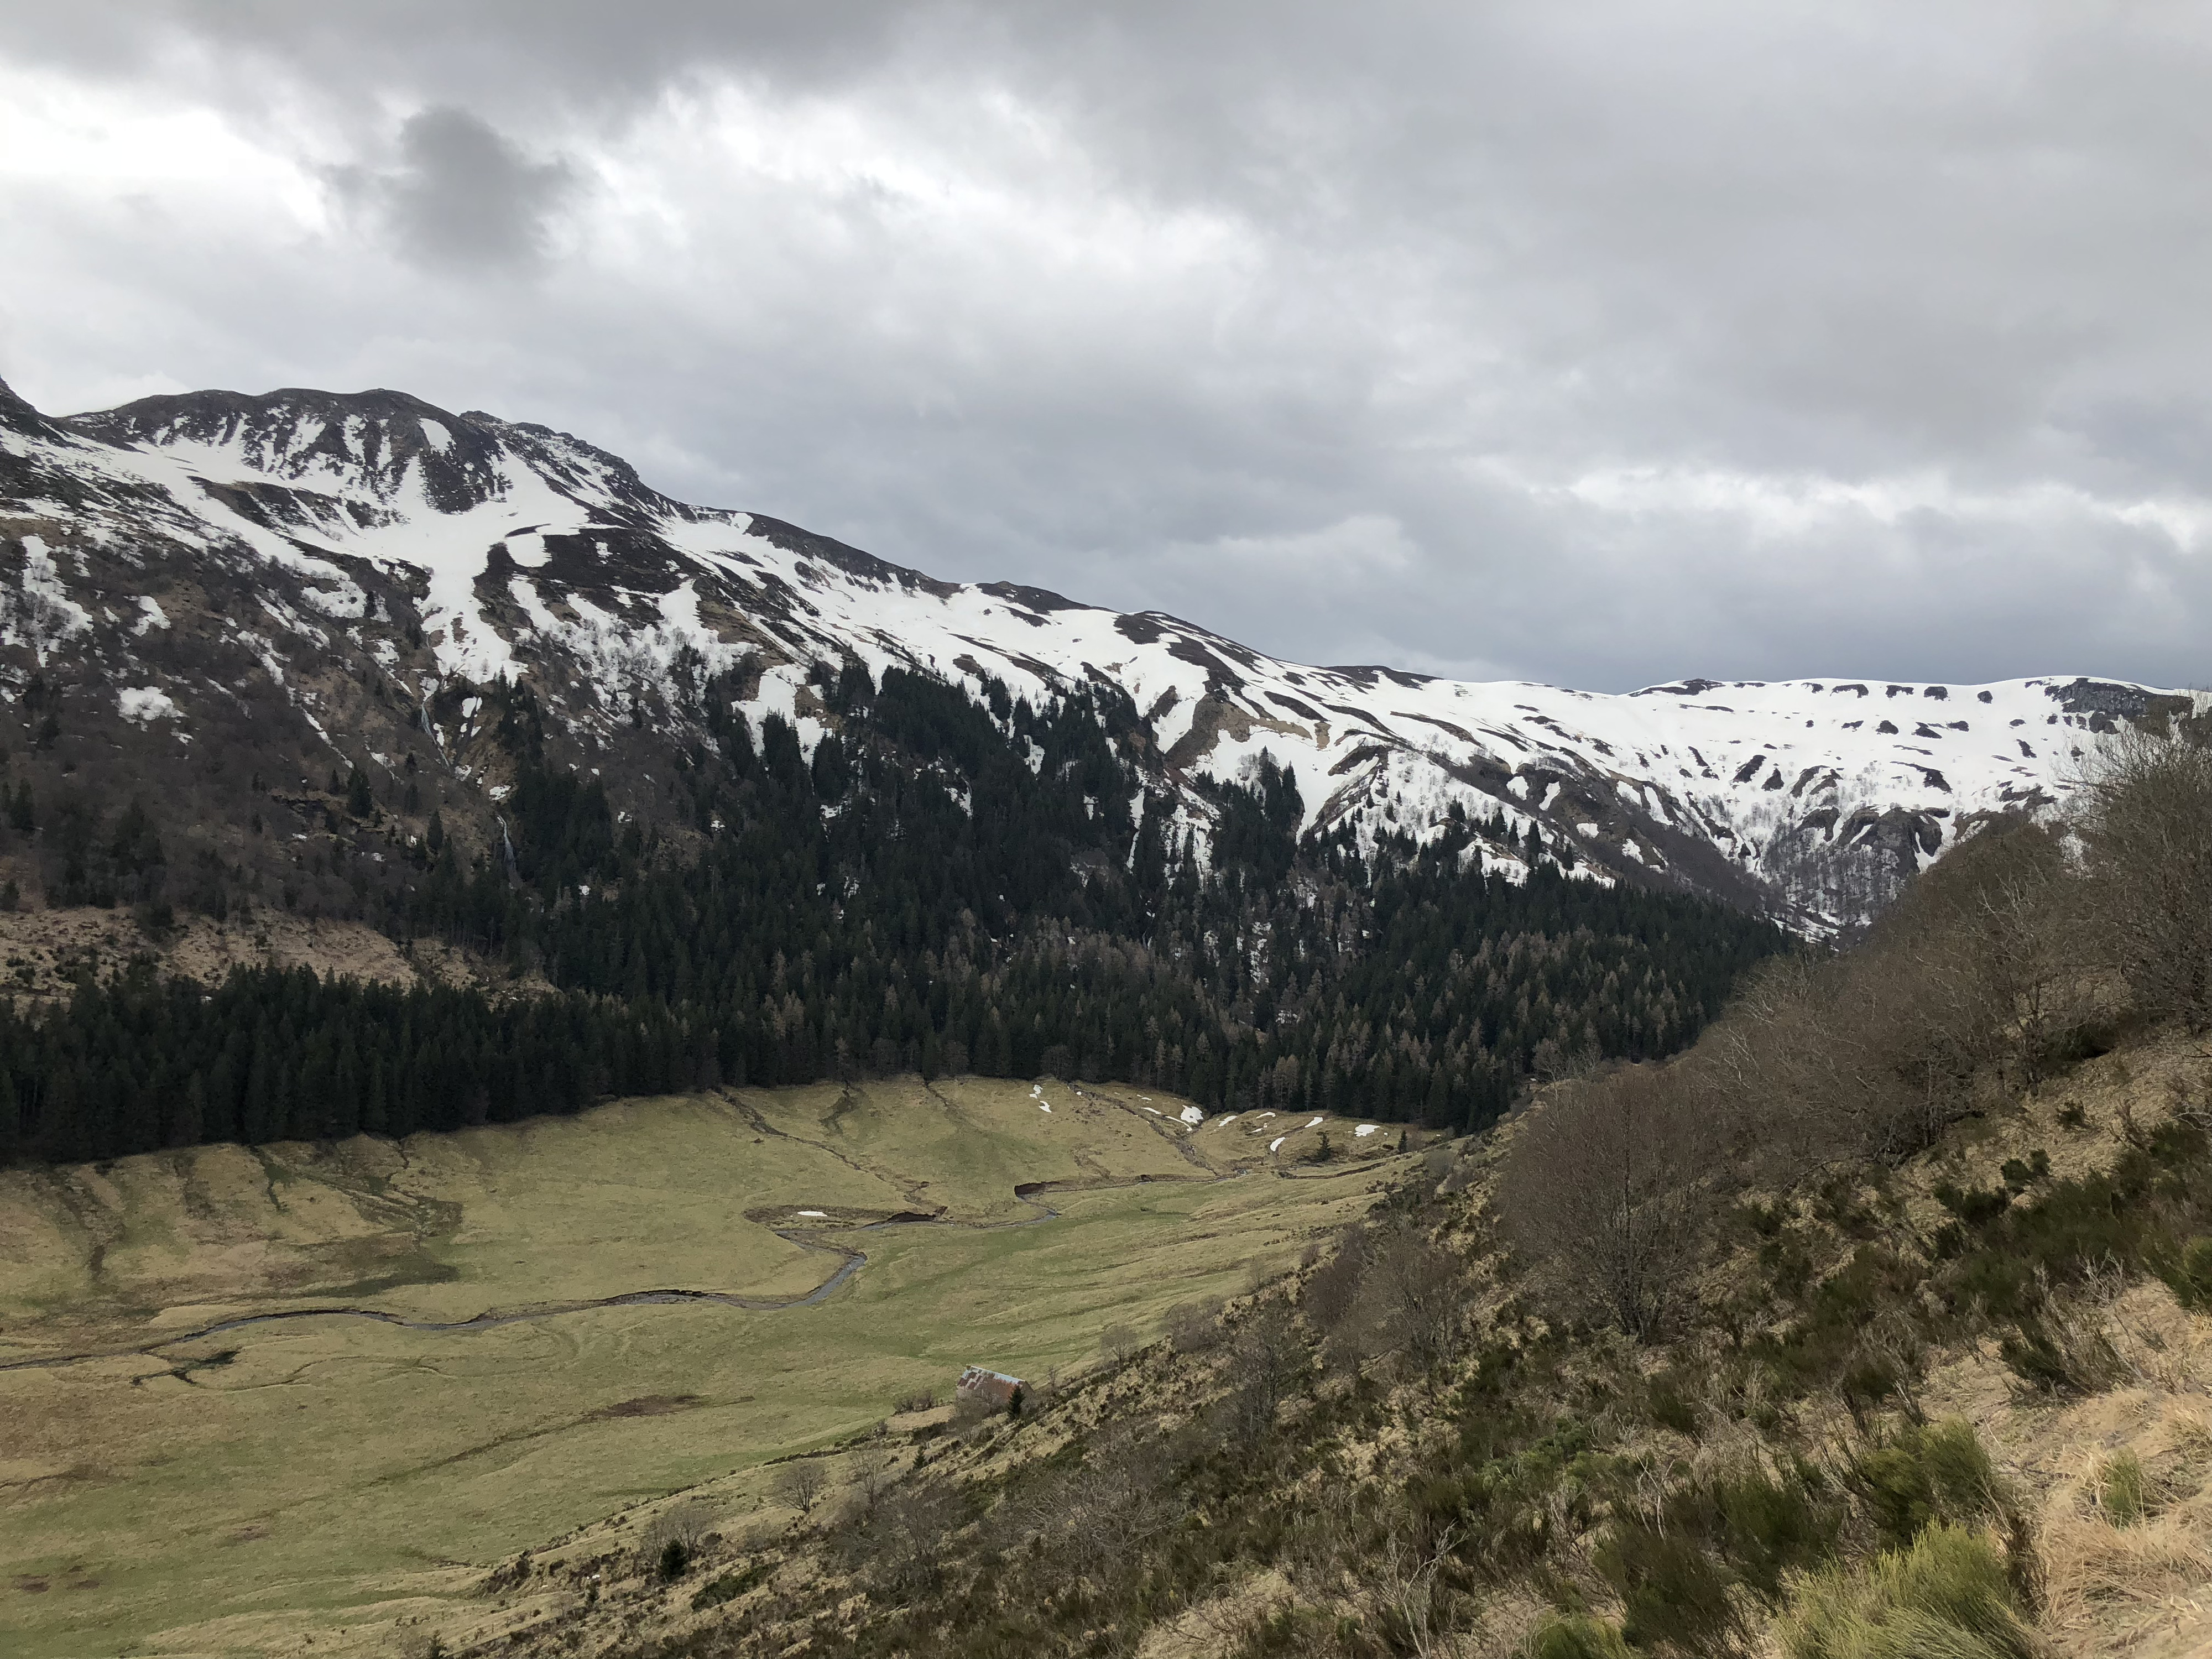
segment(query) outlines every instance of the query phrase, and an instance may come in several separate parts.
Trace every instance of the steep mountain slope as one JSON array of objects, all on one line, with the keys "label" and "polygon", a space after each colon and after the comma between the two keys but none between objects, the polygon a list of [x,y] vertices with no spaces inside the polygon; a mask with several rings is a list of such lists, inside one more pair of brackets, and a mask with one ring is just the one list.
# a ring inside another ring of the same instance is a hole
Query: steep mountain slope
[{"label": "steep mountain slope", "polygon": [[[492,744],[482,687],[515,679],[535,691],[548,762],[599,775],[621,815],[689,835],[666,805],[672,772],[714,747],[732,707],[792,720],[808,753],[836,720],[820,695],[847,661],[933,672],[985,700],[991,681],[1037,704],[1087,687],[1161,807],[1203,845],[1217,818],[1205,781],[1249,777],[1263,749],[1296,778],[1304,830],[1434,836],[1456,818],[1481,829],[1468,856],[1516,874],[1539,852],[1595,878],[1702,892],[1822,934],[1863,921],[1911,874],[1986,814],[2056,799],[2087,733],[2200,710],[2190,696],[2074,677],[1963,687],[1825,680],[1749,685],[1692,680],[1613,697],[1522,684],[1465,684],[1370,667],[1317,669],[1279,662],[1165,614],[1121,615],[1014,584],[950,585],[764,516],[690,507],[648,489],[628,464],[567,435],[477,412],[453,415],[398,392],[193,393],[54,420],[0,389],[0,693],[18,707],[29,739],[93,787],[155,793],[208,872],[283,866],[283,832],[302,840],[354,767],[363,769],[395,848],[427,832],[430,814],[472,851],[500,842],[512,744]],[[276,823],[278,857],[254,833],[272,799],[306,829]],[[313,870],[283,878],[312,892]]]}]

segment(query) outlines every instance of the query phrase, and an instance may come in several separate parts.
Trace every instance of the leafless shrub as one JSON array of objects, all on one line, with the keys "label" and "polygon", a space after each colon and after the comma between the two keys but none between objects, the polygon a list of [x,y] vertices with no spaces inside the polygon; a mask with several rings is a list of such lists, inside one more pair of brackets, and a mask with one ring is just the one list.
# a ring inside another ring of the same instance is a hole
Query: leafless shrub
[{"label": "leafless shrub", "polygon": [[1660,1332],[1683,1294],[1708,1196],[1703,1182],[1717,1149],[1707,1114],[1678,1072],[1636,1066],[1587,1083],[1555,1089],[1522,1127],[1504,1171],[1499,1199],[1514,1241],[1549,1267],[1554,1296],[1571,1309],[1610,1319],[1630,1334],[1646,1339]]},{"label": "leafless shrub", "polygon": [[1277,1302],[1260,1309],[1243,1322],[1231,1345],[1227,1370],[1231,1387],[1223,1403],[1224,1423],[1232,1437],[1241,1443],[1251,1443],[1273,1426],[1282,1402],[1294,1393],[1312,1366],[1312,1352],[1287,1308]]},{"label": "leafless shrub", "polygon": [[1180,1354],[1190,1354],[1207,1351],[1218,1345],[1224,1337],[1220,1317],[1224,1304],[1219,1297],[1187,1301],[1170,1309],[1164,1318],[1164,1326],[1171,1346]]},{"label": "leafless shrub", "polygon": [[2212,1094],[2202,1093],[2187,1079],[2177,1075],[2169,1078],[2166,1085],[2171,1115],[2177,1121],[2204,1133],[2212,1133]]},{"label": "leafless shrub", "polygon": [[1186,1506],[1172,1480],[1170,1453],[1144,1424],[1130,1424],[1121,1433],[1087,1448],[1079,1464],[1041,1472],[1015,1491],[994,1515],[991,1528],[999,1547],[1011,1549],[1040,1540],[1086,1574],[1110,1577],[1127,1559],[1180,1522]]},{"label": "leafless shrub", "polygon": [[1937,1047],[1906,1040],[1906,1022],[1917,1023],[1918,1010],[1901,975],[1880,971],[1864,957],[1851,957],[1830,964],[1790,959],[1759,975],[1730,1019],[1723,1022],[1708,1056],[1723,1119],[1757,1126],[1773,1173],[1786,1182],[1834,1162],[1902,1157],[1926,1146],[1966,1108],[1965,1089],[1973,1066]]},{"label": "leafless shrub", "polygon": [[908,1392],[896,1397],[893,1402],[895,1413],[903,1415],[932,1410],[938,1402],[933,1389],[923,1389]]},{"label": "leafless shrub", "polygon": [[975,1394],[962,1392],[956,1396],[951,1425],[954,1432],[964,1439],[975,1437],[989,1430],[995,1413],[987,1401]]},{"label": "leafless shrub", "polygon": [[2075,935],[2079,907],[2059,836],[2026,823],[1984,830],[1918,878],[1857,949],[1832,960],[1796,954],[1765,964],[1690,1059],[1675,1070],[1700,1094],[1711,1122],[1735,1134],[1739,1153],[1754,1148],[1765,1176],[1786,1183],[1826,1164],[1904,1157],[1923,1149],[1978,1102],[1978,1081],[2002,1063],[2030,1085],[2087,1012]]},{"label": "leafless shrub", "polygon": [[1395,1530],[1388,1535],[1373,1565],[1374,1582],[1371,1592],[1379,1607],[1382,1628],[1393,1638],[1394,1650],[1422,1659],[1453,1650],[1449,1643],[1454,1625],[1449,1598],[1438,1581],[1456,1534],[1447,1527],[1432,1549],[1425,1551]]},{"label": "leafless shrub", "polygon": [[1461,1354],[1468,1328],[1468,1300],[1463,1265],[1456,1254],[1424,1237],[1407,1232],[1393,1237],[1376,1255],[1367,1274],[1367,1285],[1386,1323],[1393,1346],[1405,1352],[1424,1371],[1450,1366]]},{"label": "leafless shrub", "polygon": [[2080,902],[2060,834],[2042,825],[2023,824],[1974,836],[1951,854],[1913,895],[1907,912],[1918,914],[1921,954],[1935,957],[1920,975],[1942,999],[1938,1016],[1961,1033],[1954,1041],[1969,1062],[2008,1049],[2019,1080],[2031,1086],[2041,1079],[2053,1049],[2091,1013],[2082,970]]},{"label": "leafless shrub", "polygon": [[1332,1367],[1352,1370],[1386,1353],[1402,1353],[1419,1370],[1449,1365],[1461,1355],[1468,1328],[1468,1303],[1463,1261],[1451,1251],[1413,1230],[1376,1230],[1357,1224],[1345,1231],[1336,1255],[1309,1277],[1300,1307],[1322,1340],[1323,1357]]},{"label": "leafless shrub", "polygon": [[1331,1478],[1322,1480],[1310,1493],[1301,1494],[1285,1547],[1285,1566],[1288,1576],[1309,1592],[1342,1593],[1364,1583],[1367,1564],[1364,1533],[1360,1522],[1358,1483],[1348,1479]]},{"label": "leafless shrub", "polygon": [[779,1502],[799,1510],[802,1516],[811,1515],[827,1484],[826,1472],[817,1459],[802,1458],[781,1465],[772,1484],[772,1492]]},{"label": "leafless shrub", "polygon": [[687,1559],[696,1554],[705,1539],[714,1529],[720,1515],[714,1507],[698,1499],[684,1499],[656,1516],[645,1536],[645,1549],[648,1559],[658,1559],[672,1542],[679,1546]]},{"label": "leafless shrub", "polygon": [[848,1553],[883,1589],[899,1595],[911,1594],[929,1586],[939,1575],[945,1539],[966,1520],[966,1509],[957,1492],[939,1481],[908,1485],[888,1495],[848,1530],[843,1539]]},{"label": "leafless shrub", "polygon": [[1117,1322],[1106,1327],[1101,1335],[1101,1352],[1110,1364],[1123,1365],[1140,1350],[1141,1340],[1134,1328],[1124,1322]]},{"label": "leafless shrub", "polygon": [[1462,1158],[1444,1178],[1438,1189],[1444,1195],[1454,1195],[1467,1190],[1479,1180],[1479,1167],[1473,1160]]},{"label": "leafless shrub", "polygon": [[854,1452],[848,1459],[845,1474],[854,1487],[857,1504],[863,1512],[873,1512],[890,1485],[896,1469],[892,1455],[879,1446],[869,1445]]},{"label": "leafless shrub", "polygon": [[1371,1256],[1370,1235],[1364,1223],[1355,1221],[1341,1231],[1335,1252],[1313,1271],[1304,1285],[1299,1307],[1315,1329],[1324,1335],[1336,1328],[1352,1311],[1358,1302],[1361,1282]]},{"label": "leafless shrub", "polygon": [[1323,1362],[1331,1370],[1356,1374],[1369,1364],[1395,1351],[1394,1334],[1381,1306],[1370,1297],[1363,1295],[1348,1313],[1325,1333],[1319,1347]]},{"label": "leafless shrub", "polygon": [[1604,1069],[1606,1062],[1595,1049],[1580,1043],[1564,1045],[1554,1037],[1547,1036],[1538,1042],[1531,1055],[1531,1072],[1538,1082],[1545,1084],[1564,1083],[1588,1079]]},{"label": "leafless shrub", "polygon": [[2131,734],[2111,740],[2094,759],[2080,788],[2077,823],[2087,851],[2087,876],[2096,919],[2098,954],[2126,983],[2140,1012],[2154,1018],[2179,1017],[2197,1030],[2212,1023],[2212,750],[2184,738]]}]

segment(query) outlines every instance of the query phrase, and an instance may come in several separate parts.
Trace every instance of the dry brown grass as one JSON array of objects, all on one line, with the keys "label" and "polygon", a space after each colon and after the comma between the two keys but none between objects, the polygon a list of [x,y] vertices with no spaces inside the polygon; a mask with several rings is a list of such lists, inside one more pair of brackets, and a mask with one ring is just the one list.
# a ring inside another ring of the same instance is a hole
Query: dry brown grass
[{"label": "dry brown grass", "polygon": [[472,955],[431,940],[417,941],[406,950],[365,923],[240,907],[220,922],[201,914],[178,911],[173,927],[158,933],[147,932],[130,909],[79,907],[0,912],[0,982],[24,1001],[44,1002],[68,994],[86,966],[104,980],[137,957],[151,957],[164,975],[179,975],[212,983],[240,967],[310,968],[319,974],[409,987],[424,981],[533,994],[550,988],[539,978],[516,981]]},{"label": "dry brown grass", "polygon": [[[2065,1423],[2051,1425],[2064,1471],[2045,1492],[2039,1522],[2047,1589],[2046,1624],[2064,1652],[2150,1656],[2202,1653],[2212,1649],[2212,1416],[2201,1390],[2193,1397],[2135,1387],[2084,1401]],[[2130,1452],[2150,1474],[2153,1498],[2147,1512],[2134,1519],[2100,1503],[2100,1487],[2114,1456]]]},{"label": "dry brown grass", "polygon": [[[1991,1348],[1956,1358],[1931,1374],[1923,1399],[1931,1415],[1961,1415],[1973,1422],[2003,1475],[2030,1497],[2044,1571],[2045,1606],[2040,1625],[2058,1654],[2085,1659],[2176,1659],[2212,1652],[2212,1321],[2182,1310],[2163,1285],[2150,1281],[2080,1310],[2077,1316],[2096,1321],[2118,1351],[2141,1362],[2136,1381],[2063,1406],[2024,1395]],[[2150,1474],[2158,1498],[2149,1515],[2120,1525],[2099,1501],[2099,1486],[2114,1457],[2132,1452]]]}]

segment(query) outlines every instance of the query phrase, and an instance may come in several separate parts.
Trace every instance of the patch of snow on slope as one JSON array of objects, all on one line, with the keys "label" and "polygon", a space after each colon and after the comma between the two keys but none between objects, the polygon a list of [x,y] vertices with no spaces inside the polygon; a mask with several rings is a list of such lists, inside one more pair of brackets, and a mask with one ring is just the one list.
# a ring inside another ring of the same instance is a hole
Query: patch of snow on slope
[{"label": "patch of snow on slope", "polygon": [[4,629],[0,635],[9,645],[28,645],[43,667],[52,647],[74,635],[91,630],[91,614],[70,597],[53,559],[39,535],[25,535],[21,538],[26,558],[19,594],[11,595]]},{"label": "patch of snow on slope", "polygon": [[125,688],[117,694],[118,710],[125,720],[141,725],[149,725],[156,720],[174,720],[180,714],[171,697],[156,687]]}]

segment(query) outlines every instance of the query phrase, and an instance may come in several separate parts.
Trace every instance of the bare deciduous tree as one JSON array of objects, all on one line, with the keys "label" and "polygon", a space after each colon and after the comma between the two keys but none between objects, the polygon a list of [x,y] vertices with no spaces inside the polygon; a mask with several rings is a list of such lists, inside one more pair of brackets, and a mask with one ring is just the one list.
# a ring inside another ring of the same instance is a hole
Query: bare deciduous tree
[{"label": "bare deciduous tree", "polygon": [[1370,1232],[1364,1222],[1354,1220],[1340,1234],[1334,1253],[1316,1268],[1305,1283],[1299,1306],[1316,1331],[1327,1335],[1349,1317],[1357,1304],[1362,1279],[1371,1257]]},{"label": "bare deciduous tree", "polygon": [[907,1486],[886,1496],[847,1541],[855,1555],[866,1560],[870,1575],[882,1588],[897,1594],[910,1594],[933,1583],[940,1573],[945,1537],[961,1525],[965,1517],[964,1505],[955,1490],[933,1481]]},{"label": "bare deciduous tree", "polygon": [[2100,920],[2099,954],[2122,976],[2142,1012],[2155,1017],[2179,1017],[2197,1030],[2212,1024],[2212,749],[2185,737],[2134,734],[2112,741],[2096,757],[2081,785],[2079,826],[2088,849],[2087,872],[2094,908]]},{"label": "bare deciduous tree", "polygon": [[799,1510],[802,1516],[811,1515],[826,1486],[826,1473],[818,1461],[811,1458],[800,1458],[782,1465],[775,1477],[772,1491],[779,1502]]},{"label": "bare deciduous tree", "polygon": [[665,1580],[680,1577],[697,1554],[712,1531],[718,1515],[711,1506],[697,1499],[682,1499],[657,1515],[643,1537],[643,1552],[646,1561],[654,1566]]},{"label": "bare deciduous tree", "polygon": [[1231,1435],[1242,1442],[1255,1439],[1273,1425],[1282,1401],[1294,1393],[1312,1364],[1312,1352],[1286,1307],[1275,1302],[1254,1311],[1236,1334],[1229,1359],[1231,1391],[1224,1402],[1226,1425]]},{"label": "bare deciduous tree", "polygon": [[714,1507],[699,1499],[684,1499],[656,1516],[646,1536],[647,1553],[657,1557],[671,1541],[680,1545],[687,1556],[696,1554],[704,1540],[714,1528],[720,1514]]},{"label": "bare deciduous tree", "polygon": [[1419,1659],[1453,1650],[1449,1644],[1451,1622],[1439,1592],[1439,1577],[1456,1534],[1453,1528],[1446,1528],[1431,1550],[1424,1551],[1393,1529],[1374,1564],[1374,1595],[1381,1607],[1384,1632],[1397,1638],[1397,1651],[1408,1651]]},{"label": "bare deciduous tree", "polygon": [[955,1433],[964,1438],[974,1437],[984,1431],[996,1413],[987,1401],[976,1394],[963,1391],[957,1394],[953,1405],[952,1427]]},{"label": "bare deciduous tree", "polygon": [[1001,1548],[1015,1548],[1039,1538],[1087,1573],[1109,1575],[1144,1545],[1178,1523],[1187,1506],[1172,1482],[1170,1461],[1158,1437],[1138,1422],[1088,1448],[1075,1467],[1041,1471],[1012,1494],[994,1516],[992,1528]]},{"label": "bare deciduous tree", "polygon": [[1505,1218],[1516,1242],[1552,1267],[1554,1291],[1564,1302],[1610,1319],[1637,1338],[1656,1335],[1684,1292],[1703,1208],[1700,1183],[1716,1149],[1708,1119],[1678,1074],[1638,1066],[1607,1077],[1557,1088],[1521,1127],[1499,1189]]},{"label": "bare deciduous tree", "polygon": [[1170,1309],[1163,1320],[1169,1340],[1178,1354],[1200,1352],[1218,1345],[1224,1335],[1220,1318],[1224,1303],[1218,1297],[1182,1303]]},{"label": "bare deciduous tree", "polygon": [[1456,1254],[1431,1240],[1409,1232],[1394,1237],[1376,1255],[1366,1279],[1389,1326],[1393,1345],[1405,1352],[1422,1370],[1450,1366],[1461,1355],[1468,1318],[1463,1265]]},{"label": "bare deciduous tree", "polygon": [[1826,961],[1796,954],[1764,965],[1676,1076],[1698,1091],[1716,1126],[1732,1126],[1774,1180],[1788,1182],[1829,1164],[1903,1157],[1924,1148],[1977,1103],[1976,1090],[2000,1061],[2032,1083],[2057,1036],[2081,1018],[2079,960],[2064,921],[2072,902],[2058,837],[2034,824],[2017,824],[1975,836],[1914,883],[1857,951]]},{"label": "bare deciduous tree", "polygon": [[848,1460],[846,1472],[855,1490],[860,1505],[864,1511],[873,1511],[891,1481],[896,1462],[890,1451],[872,1444],[854,1451]]}]

